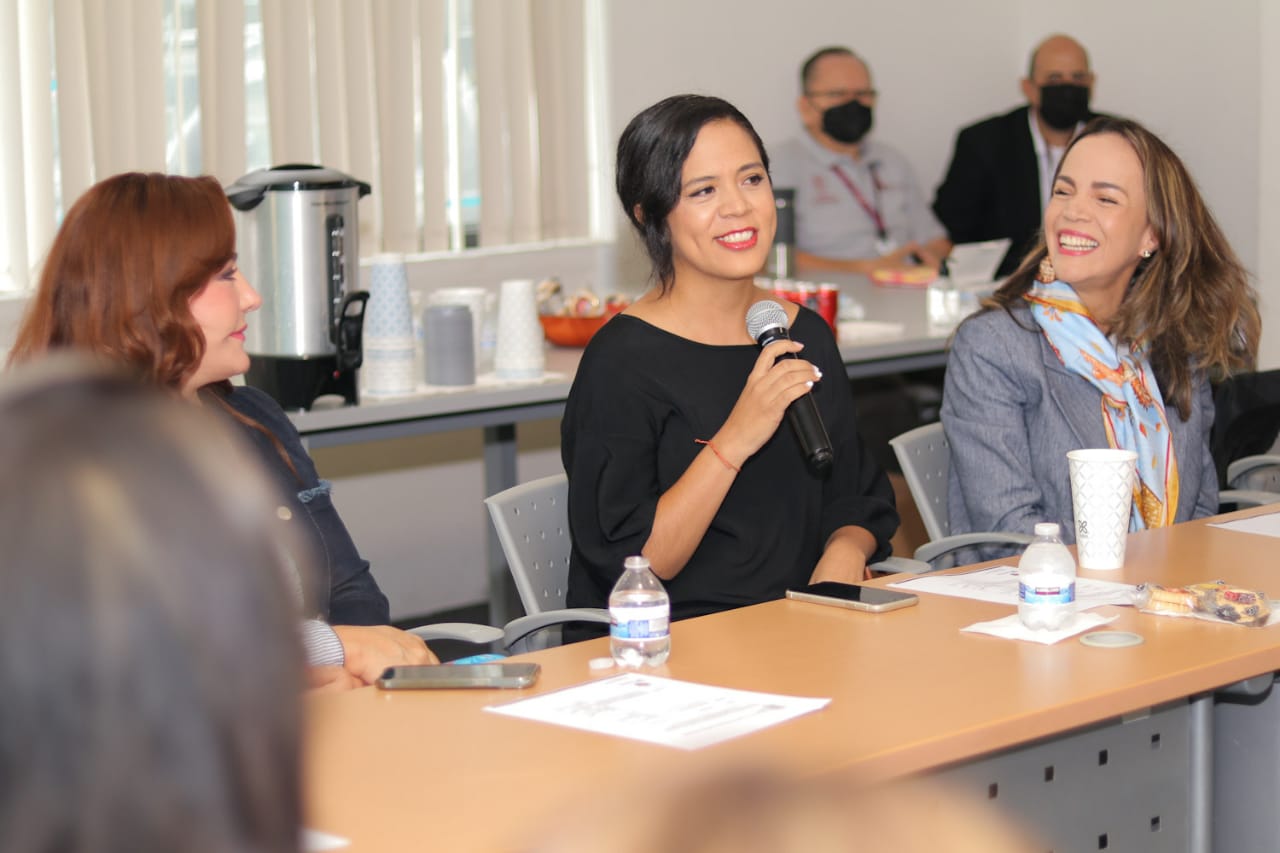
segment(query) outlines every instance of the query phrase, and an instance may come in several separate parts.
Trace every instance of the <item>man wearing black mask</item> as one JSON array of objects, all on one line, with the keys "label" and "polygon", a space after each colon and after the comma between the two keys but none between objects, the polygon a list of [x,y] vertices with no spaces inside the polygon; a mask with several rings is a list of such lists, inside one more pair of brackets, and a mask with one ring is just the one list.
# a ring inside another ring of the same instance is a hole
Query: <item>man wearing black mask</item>
[{"label": "man wearing black mask", "polygon": [[1012,272],[1030,248],[1041,226],[1042,212],[1048,200],[1053,174],[1069,141],[1081,126],[1095,115],[1088,108],[1094,80],[1085,48],[1066,35],[1052,35],[1037,46],[1031,56],[1028,75],[1020,84],[1028,105],[982,121],[959,131],[949,170],[935,197],[933,208],[955,244],[1008,237],[1013,242],[997,273],[1002,277]]},{"label": "man wearing black mask", "polygon": [[797,107],[806,133],[771,149],[771,175],[774,187],[795,189],[796,237],[796,265],[801,272],[826,270],[865,273],[878,269],[898,269],[923,264],[935,266],[950,252],[945,232],[930,211],[911,166],[901,154],[883,142],[869,138],[877,96],[866,64],[846,47],[828,47],[813,54],[803,65]]}]

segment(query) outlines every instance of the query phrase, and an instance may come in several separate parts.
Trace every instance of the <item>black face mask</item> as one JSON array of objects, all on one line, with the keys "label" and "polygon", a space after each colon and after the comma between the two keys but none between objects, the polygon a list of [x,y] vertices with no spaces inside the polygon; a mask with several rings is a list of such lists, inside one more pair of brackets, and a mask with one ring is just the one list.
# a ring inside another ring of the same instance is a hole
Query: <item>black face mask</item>
[{"label": "black face mask", "polygon": [[1042,118],[1050,127],[1060,131],[1070,130],[1089,117],[1089,105],[1090,91],[1089,87],[1075,84],[1053,84],[1040,87],[1041,99],[1039,111]]},{"label": "black face mask", "polygon": [[827,109],[822,116],[822,131],[839,143],[852,144],[859,142],[872,127],[873,117],[872,109],[855,100]]}]

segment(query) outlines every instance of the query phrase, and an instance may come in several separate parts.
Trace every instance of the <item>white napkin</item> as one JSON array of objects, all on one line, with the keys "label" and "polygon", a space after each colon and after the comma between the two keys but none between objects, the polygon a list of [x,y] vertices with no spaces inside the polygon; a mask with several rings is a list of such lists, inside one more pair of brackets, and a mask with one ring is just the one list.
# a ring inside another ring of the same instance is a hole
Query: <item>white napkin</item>
[{"label": "white napkin", "polygon": [[1016,613],[997,620],[975,623],[960,630],[963,632],[981,633],[1008,639],[1027,640],[1047,645],[1053,644],[1072,636],[1114,621],[1117,617],[1113,615],[1108,617],[1091,612],[1077,612],[1072,620],[1064,627],[1056,630],[1032,629],[1025,627]]}]

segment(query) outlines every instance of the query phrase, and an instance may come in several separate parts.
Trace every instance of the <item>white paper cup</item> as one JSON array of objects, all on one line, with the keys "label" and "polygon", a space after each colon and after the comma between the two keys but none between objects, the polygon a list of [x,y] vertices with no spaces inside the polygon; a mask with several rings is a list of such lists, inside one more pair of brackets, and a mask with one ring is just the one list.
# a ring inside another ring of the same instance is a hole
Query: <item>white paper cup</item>
[{"label": "white paper cup", "polygon": [[545,365],[545,340],[537,314],[534,280],[507,280],[502,282],[498,306],[497,337],[495,356],[495,373],[500,380],[527,380],[541,378]]},{"label": "white paper cup", "polygon": [[413,314],[407,280],[407,273],[402,257],[397,255],[379,255],[374,258],[370,268],[369,300],[366,306],[363,323],[363,334],[366,339],[385,339],[413,337]]},{"label": "white paper cup", "polygon": [[411,335],[398,337],[366,337],[363,342],[363,363],[359,372],[361,395],[373,398],[408,395],[414,393],[420,380],[417,362],[414,339]]},{"label": "white paper cup", "polygon": [[1078,560],[1081,569],[1118,569],[1122,567],[1132,508],[1137,455],[1134,451],[1114,449],[1081,449],[1067,452],[1072,492]]}]

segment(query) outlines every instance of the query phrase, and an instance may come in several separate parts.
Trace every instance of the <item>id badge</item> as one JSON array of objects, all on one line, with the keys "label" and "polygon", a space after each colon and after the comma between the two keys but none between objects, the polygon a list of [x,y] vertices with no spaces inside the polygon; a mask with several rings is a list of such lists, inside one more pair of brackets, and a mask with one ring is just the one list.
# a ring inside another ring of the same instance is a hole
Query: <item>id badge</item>
[{"label": "id badge", "polygon": [[897,247],[895,242],[885,237],[875,240],[875,248],[878,255],[882,257],[891,254]]}]

